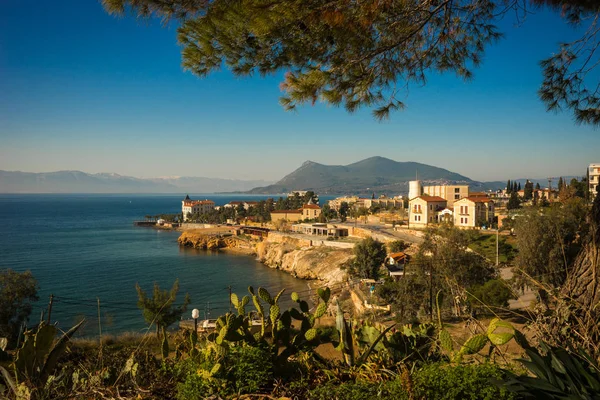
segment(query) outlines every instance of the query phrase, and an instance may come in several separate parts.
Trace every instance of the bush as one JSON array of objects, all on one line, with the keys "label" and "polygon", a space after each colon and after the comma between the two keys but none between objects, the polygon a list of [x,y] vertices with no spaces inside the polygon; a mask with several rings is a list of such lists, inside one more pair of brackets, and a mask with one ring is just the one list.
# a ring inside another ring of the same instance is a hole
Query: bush
[{"label": "bush", "polygon": [[387,246],[390,253],[402,252],[407,249],[410,245],[411,244],[405,242],[402,240],[397,240],[388,243]]},{"label": "bush", "polygon": [[469,297],[469,301],[472,307],[478,307],[482,306],[482,303],[488,306],[495,307],[504,307],[508,306],[508,300],[514,297],[506,282],[501,279],[493,279],[488,281],[483,285],[477,285],[471,288]]},{"label": "bush", "polygon": [[178,363],[175,368],[175,373],[183,382],[178,385],[177,399],[203,399],[212,394],[217,394],[224,396],[235,394],[256,393],[261,389],[270,386],[273,380],[273,369],[271,352],[268,348],[244,346],[236,346],[231,348],[220,361],[221,367],[212,377],[203,377],[199,371],[210,372],[217,363],[212,360],[208,360],[200,354],[193,358],[189,358]]},{"label": "bush", "polygon": [[382,383],[362,382],[361,381],[340,383],[331,381],[324,385],[319,386],[309,392],[308,399],[313,400],[368,400],[376,398],[383,399],[398,400],[407,399],[408,395],[403,391],[399,385],[393,385],[394,381]]},{"label": "bush", "polygon": [[504,388],[500,388],[491,381],[495,379],[502,380],[507,378],[507,374],[497,366],[492,364],[468,365],[455,365],[436,363],[427,365],[427,366],[415,373],[413,380],[415,398],[421,398],[431,400],[461,400],[465,399],[480,400],[493,400],[516,399],[515,395],[509,392]]}]

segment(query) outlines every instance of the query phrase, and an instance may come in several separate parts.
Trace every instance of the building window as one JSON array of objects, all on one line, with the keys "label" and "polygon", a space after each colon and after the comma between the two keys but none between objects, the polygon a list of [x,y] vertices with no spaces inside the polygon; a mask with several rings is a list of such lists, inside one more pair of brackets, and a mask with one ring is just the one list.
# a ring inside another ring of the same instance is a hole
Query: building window
[{"label": "building window", "polygon": [[460,188],[455,188],[454,191],[456,193],[460,193]]},{"label": "building window", "polygon": [[468,224],[468,218],[465,218],[465,224]]}]

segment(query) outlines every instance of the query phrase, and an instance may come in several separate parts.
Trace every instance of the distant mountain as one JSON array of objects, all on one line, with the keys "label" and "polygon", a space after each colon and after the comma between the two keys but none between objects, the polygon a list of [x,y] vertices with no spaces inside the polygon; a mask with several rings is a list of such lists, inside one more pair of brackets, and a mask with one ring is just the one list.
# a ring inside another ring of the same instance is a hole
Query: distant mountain
[{"label": "distant mountain", "polygon": [[249,181],[199,177],[178,177],[143,179],[111,173],[90,174],[79,171],[61,171],[45,173],[32,173],[16,171],[6,171],[0,170],[0,193],[211,193],[227,191],[241,191],[248,190],[259,185],[269,184],[271,182],[260,180]]},{"label": "distant mountain", "polygon": [[302,166],[273,185],[255,188],[248,192],[257,194],[264,193],[284,193],[294,190],[312,190],[321,194],[364,194],[373,192],[402,193],[408,192],[408,182],[415,179],[417,175],[420,180],[427,184],[461,183],[481,186],[480,182],[474,182],[469,178],[442,168],[414,162],[399,162],[381,157],[373,157],[345,166],[332,166],[306,161]]}]

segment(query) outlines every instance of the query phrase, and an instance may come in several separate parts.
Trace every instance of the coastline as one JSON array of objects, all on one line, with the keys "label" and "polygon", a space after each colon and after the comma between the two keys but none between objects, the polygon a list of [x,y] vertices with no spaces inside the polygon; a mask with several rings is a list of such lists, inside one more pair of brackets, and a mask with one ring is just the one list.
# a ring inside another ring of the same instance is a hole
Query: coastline
[{"label": "coastline", "polygon": [[339,284],[347,279],[347,274],[342,267],[354,257],[350,248],[336,248],[322,245],[314,246],[305,239],[297,238],[278,233],[264,237],[254,237],[247,235],[222,235],[229,229],[221,227],[219,228],[195,229],[183,231],[178,239],[179,246],[207,250],[223,251],[232,254],[252,256],[259,262],[270,268],[286,272],[295,278],[311,281],[317,280],[326,285]]}]

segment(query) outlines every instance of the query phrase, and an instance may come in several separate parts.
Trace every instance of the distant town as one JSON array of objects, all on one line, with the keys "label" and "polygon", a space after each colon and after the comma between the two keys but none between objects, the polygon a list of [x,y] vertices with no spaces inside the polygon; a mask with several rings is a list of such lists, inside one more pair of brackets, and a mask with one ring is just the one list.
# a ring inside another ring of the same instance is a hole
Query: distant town
[{"label": "distant town", "polygon": [[[592,199],[597,194],[600,177],[600,163],[591,163],[588,169],[588,176],[580,181],[576,179],[566,183],[562,178],[549,178],[547,188],[527,181],[523,187],[515,182],[508,181],[505,190],[471,191],[468,184],[425,185],[419,180],[409,181],[409,195],[386,196],[373,193],[371,197],[345,196],[336,198],[321,206],[317,194],[308,190],[296,190],[288,193],[286,198],[270,199],[259,201],[233,201],[222,206],[215,206],[215,202],[209,199],[194,200],[187,196],[182,202],[181,222],[186,223],[269,224],[277,228],[325,236],[344,236],[348,234],[332,226],[327,229],[322,229],[322,223],[345,222],[349,217],[364,223],[381,223],[406,228],[417,229],[443,222],[462,228],[502,228],[505,218],[510,218],[523,205],[547,205],[558,201],[560,192],[570,187],[572,191],[581,192],[583,184]],[[316,224],[313,230],[305,226],[310,223]],[[161,223],[174,222],[162,220]]]}]

